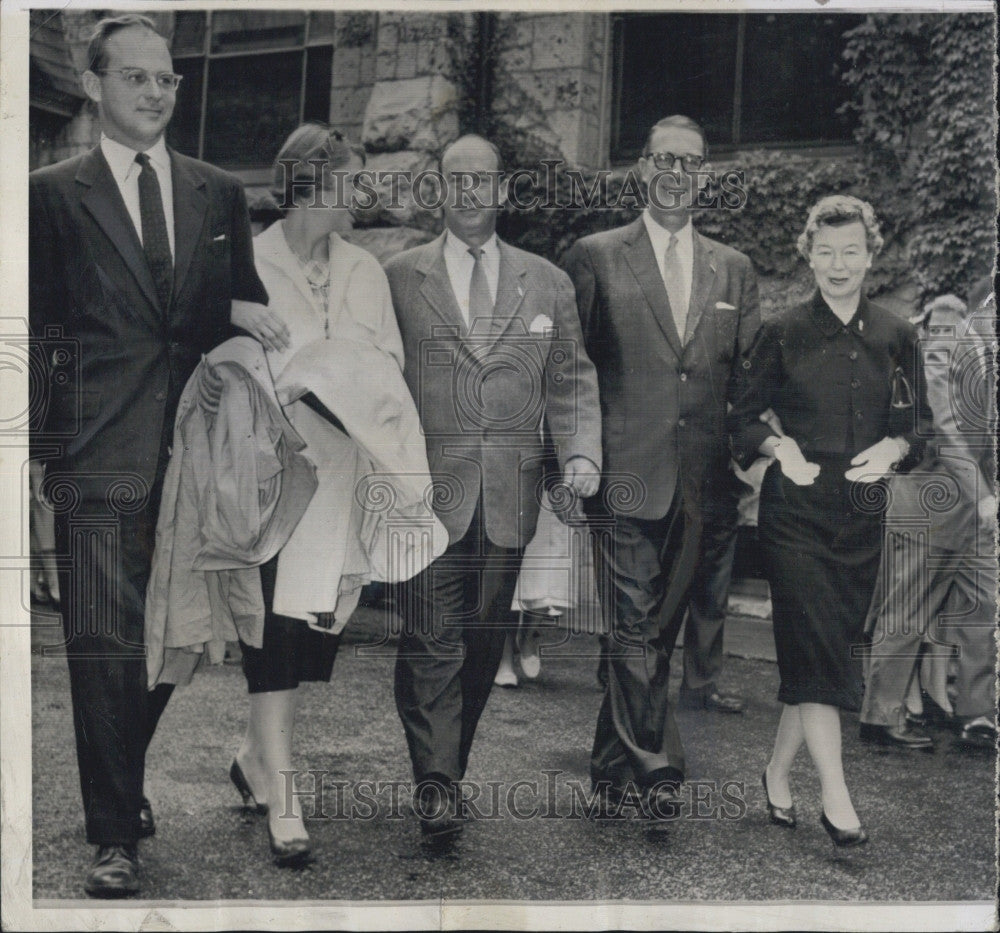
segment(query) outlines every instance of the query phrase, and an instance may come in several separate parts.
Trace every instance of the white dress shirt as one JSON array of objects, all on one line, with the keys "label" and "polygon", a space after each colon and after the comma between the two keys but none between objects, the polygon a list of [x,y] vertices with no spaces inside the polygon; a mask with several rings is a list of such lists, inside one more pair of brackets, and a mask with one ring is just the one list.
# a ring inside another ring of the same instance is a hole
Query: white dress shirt
[{"label": "white dress shirt", "polygon": [[[675,249],[684,274],[684,291],[689,315],[693,273],[693,226],[689,218],[684,227],[676,233],[677,241]],[[671,232],[653,220],[648,209],[643,212],[642,217],[652,245],[661,277],[665,282],[664,261],[670,238]],[[680,335],[683,341],[684,334]]]},{"label": "white dress shirt", "polygon": [[[475,260],[469,252],[470,246],[447,230],[443,249],[446,268],[453,292],[467,328],[470,328],[469,311],[469,302],[471,281]],[[482,262],[492,300],[495,306],[498,286],[500,263],[499,241],[495,234],[482,245]]]},{"label": "white dress shirt", "polygon": [[[138,152],[102,134],[100,147],[123,198],[126,208],[142,243],[142,230],[138,180],[142,168],[134,161]],[[170,159],[163,136],[146,151],[159,183],[170,248],[172,257],[176,256],[175,246],[174,213]]]}]

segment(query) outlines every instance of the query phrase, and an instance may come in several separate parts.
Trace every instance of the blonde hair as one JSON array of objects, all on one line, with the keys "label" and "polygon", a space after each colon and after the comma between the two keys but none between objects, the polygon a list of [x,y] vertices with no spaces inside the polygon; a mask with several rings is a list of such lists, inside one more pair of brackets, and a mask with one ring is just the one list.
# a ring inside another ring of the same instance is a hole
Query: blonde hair
[{"label": "blonde hair", "polygon": [[802,257],[808,259],[815,234],[820,226],[840,226],[855,222],[861,222],[865,228],[867,249],[874,257],[881,249],[884,242],[874,210],[869,203],[853,196],[845,195],[832,195],[821,199],[810,209],[804,230],[797,240],[797,249]]},{"label": "blonde hair", "polygon": [[283,208],[305,198],[300,190],[315,178],[310,160],[322,160],[330,170],[341,169],[350,162],[352,155],[357,155],[364,165],[366,153],[362,147],[351,142],[340,131],[320,122],[307,122],[296,128],[284,143],[275,160],[271,193]]}]

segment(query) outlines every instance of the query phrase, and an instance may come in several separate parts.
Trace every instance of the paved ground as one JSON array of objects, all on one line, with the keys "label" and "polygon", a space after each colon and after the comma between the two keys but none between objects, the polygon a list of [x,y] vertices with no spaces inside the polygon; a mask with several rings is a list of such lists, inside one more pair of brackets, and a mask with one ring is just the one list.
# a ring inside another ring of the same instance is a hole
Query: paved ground
[{"label": "paved ground", "polygon": [[[382,809],[372,820],[355,784],[354,819],[341,818],[351,802],[338,806],[334,781],[409,781],[405,742],[392,701],[392,644],[365,655],[382,628],[377,614],[362,610],[338,659],[332,684],[307,687],[297,748],[302,767],[324,771],[322,815],[308,824],[319,859],[304,871],[278,870],[269,859],[264,822],[243,815],[226,773],[246,720],[245,686],[239,667],[225,666],[205,671],[170,703],[148,758],[147,788],[158,817],[158,835],[142,844],[145,899],[578,899],[711,900],[806,899],[908,901],[991,899],[995,893],[994,761],[991,754],[959,750],[941,733],[935,755],[872,750],[858,742],[856,718],[845,717],[845,764],[855,801],[873,843],[851,855],[836,852],[819,825],[818,782],[804,751],[792,776],[801,825],[793,832],[768,825],[759,781],[777,721],[776,671],[766,622],[734,619],[729,626],[730,657],[725,685],[747,694],[750,708],[743,717],[684,711],[678,716],[688,755],[689,799],[697,787],[703,801],[671,824],[655,826],[637,819],[608,823],[570,817],[574,781],[586,788],[589,747],[599,702],[592,637],[576,635],[563,648],[563,657],[545,659],[541,679],[516,690],[495,690],[481,723],[468,777],[484,784],[481,815],[450,850],[426,848],[405,802],[393,807],[389,790],[375,795]],[[33,656],[34,878],[36,898],[77,898],[91,850],[84,845],[65,661]],[[56,632],[39,614],[33,640],[37,648]],[[486,781],[499,782],[499,807],[491,807]],[[508,807],[525,811],[538,806],[536,818],[517,819]],[[517,780],[530,782],[510,802],[505,797]]]}]

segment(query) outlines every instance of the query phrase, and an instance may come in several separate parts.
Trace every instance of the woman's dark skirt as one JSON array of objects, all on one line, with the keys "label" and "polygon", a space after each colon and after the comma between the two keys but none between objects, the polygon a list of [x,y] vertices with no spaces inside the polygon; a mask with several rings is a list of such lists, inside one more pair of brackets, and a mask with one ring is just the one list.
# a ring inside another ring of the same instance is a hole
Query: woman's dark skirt
[{"label": "woman's dark skirt", "polygon": [[809,457],[822,467],[812,486],[797,486],[784,476],[777,461],[767,471],[762,486],[758,526],[765,569],[771,589],[774,634],[780,677],[779,701],[786,704],[817,703],[858,711],[862,697],[862,649],[865,618],[876,582],[882,542],[882,515],[887,501],[885,485],[853,483],[843,477],[850,465],[848,457]]},{"label": "woman's dark skirt", "polygon": [[262,648],[255,648],[241,642],[243,670],[250,694],[295,689],[304,681],[330,681],[341,636],[327,634],[311,628],[306,622],[272,613],[278,558],[276,557],[260,567],[265,611]]}]

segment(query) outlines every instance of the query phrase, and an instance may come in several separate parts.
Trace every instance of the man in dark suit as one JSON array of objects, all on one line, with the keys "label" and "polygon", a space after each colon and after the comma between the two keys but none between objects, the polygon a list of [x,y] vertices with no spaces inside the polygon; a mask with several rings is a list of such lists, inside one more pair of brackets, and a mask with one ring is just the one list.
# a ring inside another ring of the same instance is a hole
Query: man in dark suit
[{"label": "man in dark suit", "polygon": [[267,295],[254,270],[249,220],[241,185],[231,175],[167,149],[162,136],[173,112],[178,84],[167,44],[146,17],[128,15],[97,24],[82,85],[99,110],[102,134],[99,146],[80,156],[34,172],[30,177],[30,316],[32,332],[48,376],[34,402],[46,412],[39,432],[32,440],[36,455],[48,458],[46,488],[56,507],[57,552],[65,563],[60,587],[87,839],[99,849],[84,886],[92,896],[122,896],[138,891],[137,838],[154,833],[151,809],[143,796],[144,756],[170,688],[147,692],[143,640],[144,603],[160,495],[179,394],[201,356],[229,336],[232,298],[267,303]]},{"label": "man in dark suit", "polygon": [[435,508],[451,539],[446,553],[409,586],[395,674],[395,698],[407,738],[417,787],[414,803],[424,834],[444,836],[458,831],[455,784],[464,777],[475,730],[499,667],[522,550],[535,532],[546,449],[540,435],[544,426],[567,484],[583,497],[597,490],[600,467],[600,423],[596,373],[583,350],[572,285],[566,275],[544,259],[502,243],[495,234],[497,208],[504,196],[497,147],[477,136],[465,136],[450,145],[442,155],[442,170],[449,191],[445,206],[446,232],[438,239],[394,257],[386,267],[405,350],[405,376],[421,417],[435,490]]},{"label": "man in dark suit", "polygon": [[608,678],[591,756],[591,776],[595,790],[607,792],[609,806],[617,806],[635,788],[648,816],[670,818],[676,814],[678,785],[684,776],[684,753],[667,695],[669,664],[698,554],[706,469],[725,448],[724,416],[741,349],[748,345],[760,322],[755,274],[747,256],[694,232],[690,219],[694,179],[706,156],[705,136],[697,123],[679,115],[660,121],[651,131],[638,169],[649,190],[649,206],[639,219],[624,227],[580,239],[566,255],[564,265],[574,283],[587,351],[597,368],[602,412],[604,471],[600,493],[587,503],[595,538],[595,570],[607,626]]}]

